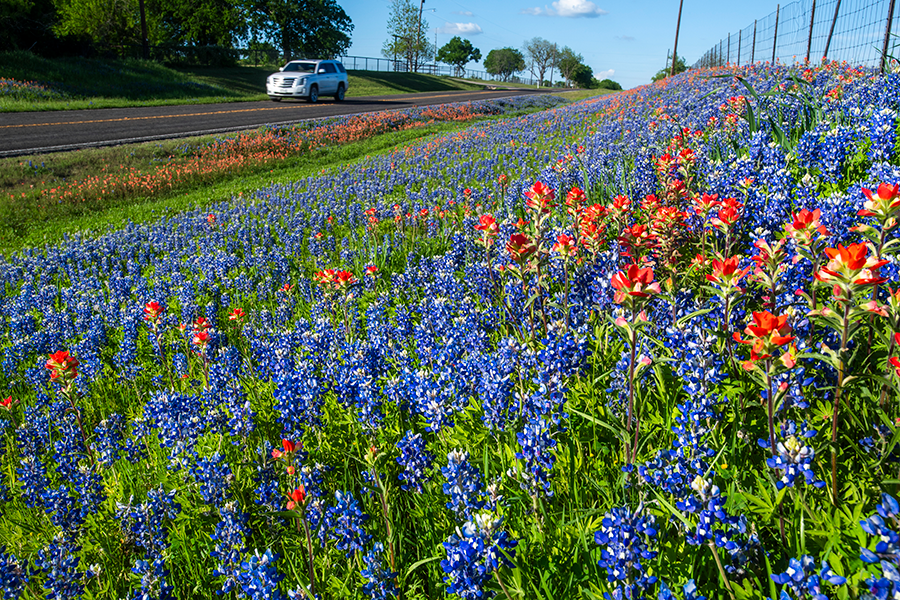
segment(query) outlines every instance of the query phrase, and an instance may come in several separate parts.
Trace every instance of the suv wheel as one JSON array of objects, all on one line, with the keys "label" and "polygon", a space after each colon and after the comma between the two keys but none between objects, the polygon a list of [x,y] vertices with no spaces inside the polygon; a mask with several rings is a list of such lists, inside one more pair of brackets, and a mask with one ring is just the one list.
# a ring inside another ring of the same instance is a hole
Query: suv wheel
[{"label": "suv wheel", "polygon": [[344,101],[345,95],[345,89],[343,83],[341,83],[338,87],[337,92],[335,96],[335,101],[340,102]]},{"label": "suv wheel", "polygon": [[308,100],[311,103],[316,103],[318,100],[318,88],[315,84],[311,86],[309,93]]}]

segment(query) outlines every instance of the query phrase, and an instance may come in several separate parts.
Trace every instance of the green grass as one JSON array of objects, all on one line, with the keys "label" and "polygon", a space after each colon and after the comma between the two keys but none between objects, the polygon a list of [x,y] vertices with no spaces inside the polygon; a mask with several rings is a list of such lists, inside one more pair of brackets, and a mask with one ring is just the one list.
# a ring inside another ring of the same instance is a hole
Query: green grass
[{"label": "green grass", "polygon": [[[174,69],[155,62],[131,59],[115,60],[71,58],[46,59],[27,52],[0,52],[0,80],[15,80],[14,84],[0,81],[0,112],[11,112],[209,103],[265,100],[265,78],[277,69],[269,66],[222,68],[197,68]],[[417,74],[350,71],[349,97],[422,92],[481,89],[480,85],[461,83],[450,78]]]},{"label": "green grass", "polygon": [[169,193],[137,198],[113,198],[81,204],[65,203],[37,206],[29,199],[20,207],[6,197],[10,194],[18,196],[22,191],[53,187],[66,180],[80,180],[104,174],[108,165],[121,165],[125,168],[148,168],[181,152],[184,147],[199,147],[213,140],[212,136],[66,152],[44,155],[0,159],[0,213],[7,217],[0,219],[0,254],[6,255],[24,248],[52,243],[77,233],[98,234],[130,222],[138,223],[173,215],[182,211],[200,208],[245,195],[274,183],[283,183],[345,167],[371,156],[388,153],[405,146],[465,129],[478,122],[512,118],[519,115],[487,116],[467,121],[438,122],[412,129],[385,133],[368,139],[341,145],[319,148],[287,158],[277,164],[253,168],[236,175],[223,175],[223,179],[211,185],[203,184],[177,188]]}]

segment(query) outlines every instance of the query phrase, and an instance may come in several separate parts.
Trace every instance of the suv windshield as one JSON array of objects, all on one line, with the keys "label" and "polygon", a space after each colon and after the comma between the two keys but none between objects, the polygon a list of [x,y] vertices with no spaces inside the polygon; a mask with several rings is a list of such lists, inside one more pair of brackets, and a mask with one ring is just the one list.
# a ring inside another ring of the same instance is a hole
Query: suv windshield
[{"label": "suv windshield", "polygon": [[315,71],[316,63],[308,62],[294,62],[286,64],[283,70],[285,72],[295,72],[314,73]]}]

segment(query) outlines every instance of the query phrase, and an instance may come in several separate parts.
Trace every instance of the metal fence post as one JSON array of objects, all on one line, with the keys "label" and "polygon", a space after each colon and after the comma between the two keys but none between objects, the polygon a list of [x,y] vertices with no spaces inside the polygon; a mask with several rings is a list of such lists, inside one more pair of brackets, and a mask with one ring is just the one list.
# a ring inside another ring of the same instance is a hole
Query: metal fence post
[{"label": "metal fence post", "polygon": [[813,0],[812,2],[810,23],[809,28],[808,42],[807,47],[805,59],[805,63],[809,63],[810,56],[811,52],[811,47],[813,32],[814,21],[816,8],[816,0]]},{"label": "metal fence post", "polygon": [[888,14],[882,51],[882,57],[880,71],[882,74],[885,72],[888,59],[888,49],[892,25],[895,4],[895,0],[890,0]]},{"label": "metal fence post", "polygon": [[727,38],[727,55],[726,64],[730,64],[731,63],[731,59],[730,48],[731,47],[730,40],[730,31]]},{"label": "metal fence post", "polygon": [[773,66],[775,63],[778,32],[779,19],[780,15],[780,4],[778,4],[776,10],[776,20],[773,41],[772,62]]},{"label": "metal fence post", "polygon": [[751,59],[750,61],[752,65],[755,61],[755,50],[756,42],[757,24],[757,20],[754,20],[753,38],[751,55]]},{"label": "metal fence post", "polygon": [[841,4],[841,0],[837,0],[835,10],[826,43],[825,49],[823,53],[823,59],[827,57],[835,27],[838,16],[839,11]]},{"label": "metal fence post", "polygon": [[737,66],[740,66],[741,62],[742,37],[742,30],[739,30],[738,50],[737,51]]}]

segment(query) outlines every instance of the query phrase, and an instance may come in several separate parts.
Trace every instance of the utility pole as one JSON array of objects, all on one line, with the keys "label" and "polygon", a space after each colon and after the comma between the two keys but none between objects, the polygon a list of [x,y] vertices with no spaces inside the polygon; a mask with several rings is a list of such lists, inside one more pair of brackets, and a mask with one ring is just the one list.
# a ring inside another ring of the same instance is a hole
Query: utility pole
[{"label": "utility pole", "polygon": [[680,29],[680,24],[682,12],[683,4],[683,0],[679,0],[679,9],[676,28],[676,33],[671,67],[670,72],[670,76],[675,76],[675,71],[677,59],[677,48]]},{"label": "utility pole", "polygon": [[420,8],[418,18],[418,22],[414,48],[415,48],[413,71],[417,72],[418,68],[419,56],[419,46],[421,31],[422,14],[425,0],[421,0],[420,4]]},{"label": "utility pole", "polygon": [[146,60],[150,58],[149,52],[148,35],[146,22],[144,0],[139,0],[139,8],[141,29],[142,41],[142,58]]}]

